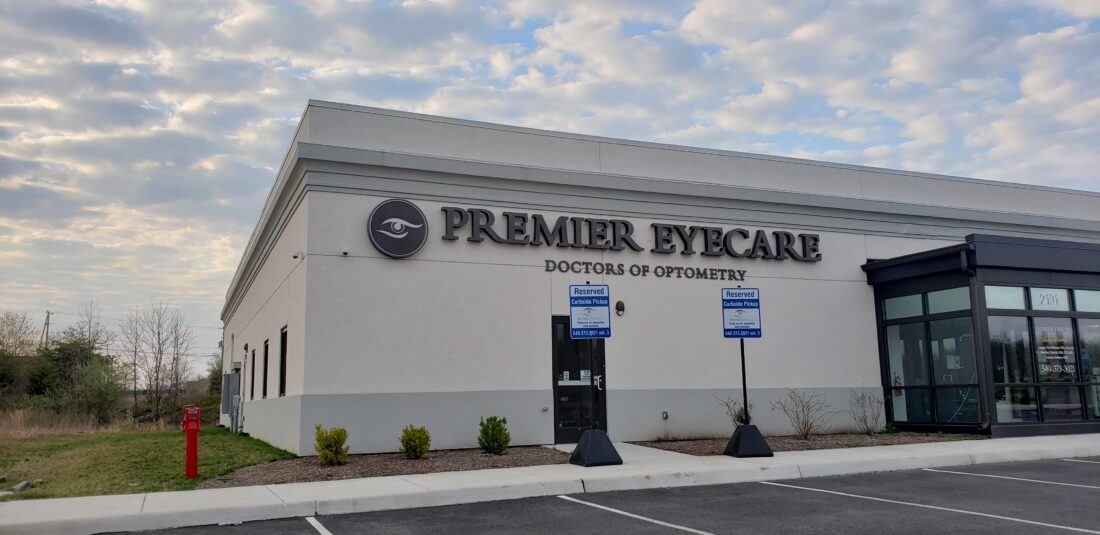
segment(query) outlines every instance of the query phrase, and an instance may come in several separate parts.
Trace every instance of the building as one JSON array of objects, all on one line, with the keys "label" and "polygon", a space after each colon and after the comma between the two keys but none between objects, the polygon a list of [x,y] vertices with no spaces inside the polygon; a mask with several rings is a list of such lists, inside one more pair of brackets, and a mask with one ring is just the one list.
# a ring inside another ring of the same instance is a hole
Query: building
[{"label": "building", "polygon": [[[766,433],[790,432],[790,423],[770,405],[791,390],[826,402],[832,430],[850,429],[849,400],[854,391],[885,397],[884,417],[901,428],[979,432],[1003,435],[1100,431],[1100,368],[1091,364],[1100,347],[1100,195],[1085,192],[553,132],[324,102],[310,101],[233,280],[223,308],[225,387],[222,421],[301,455],[312,454],[314,425],[346,427],[352,452],[395,451],[402,427],[415,423],[431,430],[434,448],[474,447],[481,416],[506,416],[515,445],[572,442],[588,426],[604,427],[615,441],[728,435],[732,428],[719,399],[741,397],[738,342],[723,338],[721,288],[760,288],[763,338],[745,340],[753,421]],[[592,282],[610,287],[612,338],[574,341],[569,334],[569,286]]]}]

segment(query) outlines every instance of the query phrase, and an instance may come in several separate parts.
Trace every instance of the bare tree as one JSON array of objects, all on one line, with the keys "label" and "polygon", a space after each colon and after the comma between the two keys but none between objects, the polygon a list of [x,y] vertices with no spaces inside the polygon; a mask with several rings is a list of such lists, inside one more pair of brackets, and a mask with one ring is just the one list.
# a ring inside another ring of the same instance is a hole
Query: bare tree
[{"label": "bare tree", "polygon": [[[95,299],[91,299],[85,304],[78,306],[78,320],[63,331],[61,335],[61,340],[70,344],[74,351],[72,365],[64,367],[60,372],[70,384],[76,384],[82,373],[82,368],[88,365],[95,359],[97,355],[104,356],[110,360],[110,366],[114,367],[113,356],[109,351],[111,344],[115,337],[114,333],[102,324],[101,320],[102,316],[101,307]],[[113,374],[110,379],[117,380],[119,375]]]},{"label": "bare tree", "polygon": [[133,399],[132,414],[136,415],[138,408],[139,375],[146,352],[143,340],[143,331],[139,313],[135,310],[128,313],[120,320],[119,329],[118,354],[115,359],[120,365],[131,387]]},{"label": "bare tree", "polygon": [[182,312],[162,301],[154,301],[150,305],[133,310],[125,316],[120,324],[120,340],[121,358],[134,391],[134,406],[136,411],[138,401],[137,392],[139,384],[144,384],[154,421],[160,418],[166,397],[176,402],[192,374],[192,363],[189,357],[193,346],[194,337],[192,329],[186,325],[186,318]]},{"label": "bare tree", "polygon": [[69,340],[78,340],[86,343],[92,352],[104,354],[114,340],[115,334],[101,323],[102,313],[101,306],[94,298],[86,304],[79,306],[78,311],[79,318],[76,323],[67,328],[63,333],[62,338]]},{"label": "bare tree", "polygon": [[0,408],[4,408],[16,402],[24,394],[28,381],[28,369],[37,345],[38,331],[26,313],[0,312]]},{"label": "bare tree", "polygon": [[177,309],[173,309],[170,320],[169,329],[169,336],[170,340],[168,360],[169,383],[173,400],[177,404],[185,383],[190,377],[192,369],[189,354],[192,348],[194,337],[192,329],[186,325],[185,316]]},{"label": "bare tree", "polygon": [[38,329],[31,320],[28,314],[6,311],[0,313],[0,350],[4,350],[13,355],[26,356],[33,354],[37,345],[39,334]]},{"label": "bare tree", "polygon": [[150,402],[153,421],[160,417],[161,403],[169,385],[168,361],[172,344],[172,325],[173,310],[166,302],[155,301],[145,307],[140,307],[128,314],[120,326],[125,350],[131,354],[127,357],[135,367],[130,373],[135,374],[134,381],[137,382],[137,374],[144,382],[147,398]]}]

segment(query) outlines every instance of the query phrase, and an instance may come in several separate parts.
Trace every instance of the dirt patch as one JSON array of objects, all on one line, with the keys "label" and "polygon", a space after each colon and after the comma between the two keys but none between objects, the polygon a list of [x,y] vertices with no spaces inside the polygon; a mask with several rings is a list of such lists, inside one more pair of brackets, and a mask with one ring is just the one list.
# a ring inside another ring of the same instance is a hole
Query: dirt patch
[{"label": "dirt patch", "polygon": [[243,468],[224,476],[202,482],[198,488],[216,488],[301,482],[337,480],[369,477],[403,475],[557,464],[568,462],[569,454],[545,447],[512,447],[500,456],[485,453],[477,449],[431,451],[422,459],[412,460],[406,459],[397,453],[350,455],[346,464],[332,467],[322,465],[317,457],[303,457],[266,463]]},{"label": "dirt patch", "polygon": [[[805,440],[792,436],[769,436],[765,439],[774,452],[893,445],[983,439],[987,437],[976,435],[959,435],[932,433],[897,432],[899,433],[878,434],[870,436],[859,434],[840,434],[814,435]],[[729,438],[703,439],[643,442],[638,442],[639,445],[687,454],[704,456],[711,455],[722,455]]]}]

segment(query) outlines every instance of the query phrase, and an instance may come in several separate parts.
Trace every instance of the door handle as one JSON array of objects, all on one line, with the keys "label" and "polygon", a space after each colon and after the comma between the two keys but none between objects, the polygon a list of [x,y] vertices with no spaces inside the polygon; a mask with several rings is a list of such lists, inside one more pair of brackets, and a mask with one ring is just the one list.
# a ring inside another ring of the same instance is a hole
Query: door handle
[{"label": "door handle", "polygon": [[602,382],[602,375],[596,375],[595,377],[594,375],[595,385],[598,391],[603,391]]}]

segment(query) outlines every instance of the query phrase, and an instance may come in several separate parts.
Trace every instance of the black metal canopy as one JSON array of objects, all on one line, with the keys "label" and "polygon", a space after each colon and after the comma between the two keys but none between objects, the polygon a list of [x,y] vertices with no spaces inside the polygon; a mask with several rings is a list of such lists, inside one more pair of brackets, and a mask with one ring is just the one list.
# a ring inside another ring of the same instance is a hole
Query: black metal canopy
[{"label": "black metal canopy", "polygon": [[867,274],[868,283],[872,285],[950,271],[972,272],[978,268],[993,268],[1090,273],[1100,273],[1100,244],[992,235],[973,234],[965,236],[965,243],[887,259],[870,259],[861,267]]}]

